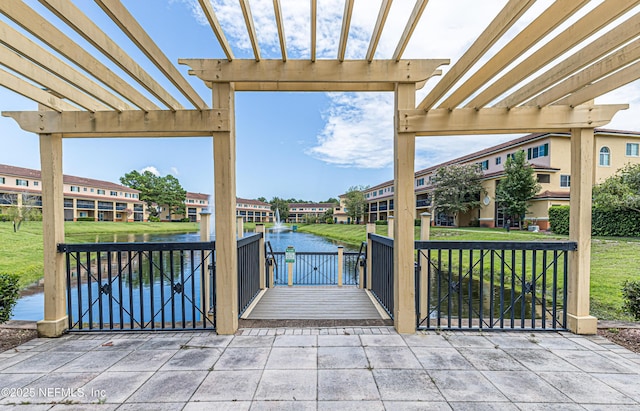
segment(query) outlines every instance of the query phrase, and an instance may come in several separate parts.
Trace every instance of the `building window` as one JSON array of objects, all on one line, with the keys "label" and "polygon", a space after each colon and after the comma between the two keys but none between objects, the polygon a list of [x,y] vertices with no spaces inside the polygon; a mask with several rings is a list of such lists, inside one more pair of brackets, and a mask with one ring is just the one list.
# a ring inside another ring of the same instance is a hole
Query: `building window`
[{"label": "building window", "polygon": [[0,184],[5,184],[5,177],[0,177]]},{"label": "building window", "polygon": [[39,182],[38,181],[34,181],[33,184],[35,186],[39,186]]},{"label": "building window", "polygon": [[548,149],[548,143],[547,143],[540,146],[528,148],[527,153],[527,158],[530,159],[548,156],[549,152]]},{"label": "building window", "polygon": [[423,178],[421,178],[417,180],[417,186],[421,186],[425,184],[424,183],[425,179]]},{"label": "building window", "polygon": [[85,188],[84,186],[83,191],[86,192],[87,190],[86,186]]},{"label": "building window", "polygon": [[383,190],[381,188],[378,192],[378,195],[382,195],[383,194]]},{"label": "building window", "polygon": [[102,195],[106,194],[105,193],[105,190],[101,189],[98,189],[97,192],[97,194]]},{"label": "building window", "polygon": [[600,149],[599,156],[599,165],[602,166],[610,166],[610,152],[609,148],[605,146]]},{"label": "building window", "polygon": [[91,188],[90,191],[92,194],[94,192],[94,188]]},{"label": "building window", "polygon": [[639,144],[637,143],[627,143],[626,146],[626,154],[627,156],[638,157],[639,155]]},{"label": "building window", "polygon": [[537,174],[537,179],[539,183],[550,183],[550,175],[548,174]]},{"label": "building window", "polygon": [[496,165],[500,165],[501,163],[501,157],[499,156],[500,157],[496,157],[495,162]]},{"label": "building window", "polygon": [[80,187],[78,186],[70,186],[70,191],[73,192],[78,192],[80,191]]},{"label": "building window", "polygon": [[118,192],[116,191],[110,191],[110,195],[113,196],[118,196]]},{"label": "building window", "polygon": [[570,175],[560,175],[560,187],[562,187],[566,188],[570,187]]},{"label": "building window", "polygon": [[480,165],[481,170],[487,170],[489,166],[489,162],[490,161],[486,160],[478,163],[476,164]]},{"label": "building window", "polygon": [[16,179],[16,185],[19,186],[28,186],[28,181],[23,179]]}]

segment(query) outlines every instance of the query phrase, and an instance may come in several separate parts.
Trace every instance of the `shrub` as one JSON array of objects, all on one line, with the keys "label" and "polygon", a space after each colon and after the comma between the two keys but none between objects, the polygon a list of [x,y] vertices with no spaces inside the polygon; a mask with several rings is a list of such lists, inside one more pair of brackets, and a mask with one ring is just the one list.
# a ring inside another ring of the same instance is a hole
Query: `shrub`
[{"label": "shrub", "polygon": [[632,281],[626,280],[623,284],[622,290],[624,302],[623,306],[624,310],[634,316],[635,320],[640,320],[640,281]]},{"label": "shrub", "polygon": [[7,222],[11,221],[11,217],[9,215],[5,214],[0,214],[0,222]]},{"label": "shrub", "polygon": [[376,220],[375,223],[375,225],[388,225],[388,221],[386,220]]},{"label": "shrub", "polygon": [[95,218],[91,217],[79,217],[75,220],[78,221],[87,221],[94,222],[95,220]]},{"label": "shrub", "polygon": [[553,206],[548,209],[550,228],[551,231],[557,234],[569,235],[569,206]]},{"label": "shrub", "polygon": [[14,307],[19,297],[19,286],[18,288],[19,276],[11,274],[0,273],[0,323],[4,323],[10,319]]},{"label": "shrub", "polygon": [[160,217],[156,216],[149,216],[149,217],[148,221],[151,222],[160,222]]}]

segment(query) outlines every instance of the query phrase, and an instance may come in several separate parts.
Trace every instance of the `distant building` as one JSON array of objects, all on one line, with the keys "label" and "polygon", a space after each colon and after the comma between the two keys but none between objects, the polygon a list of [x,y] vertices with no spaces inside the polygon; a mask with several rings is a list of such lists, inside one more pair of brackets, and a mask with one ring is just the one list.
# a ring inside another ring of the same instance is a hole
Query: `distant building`
[{"label": "distant building", "polygon": [[[509,156],[520,150],[525,152],[528,161],[534,168],[541,190],[530,202],[529,212],[525,217],[525,221],[534,222],[542,229],[548,229],[548,209],[554,205],[569,205],[571,174],[570,133],[536,133],[519,138],[416,172],[414,186],[416,197],[416,217],[423,212],[431,211],[431,194],[437,169],[443,166],[455,164],[479,164],[484,174],[483,186],[488,193],[481,199],[483,204],[481,208],[453,217],[439,213],[431,217],[434,225],[449,226],[464,226],[477,225],[487,227],[503,227],[509,217],[495,200],[496,187],[504,176],[504,165]],[[615,173],[627,163],[640,164],[640,132],[595,129],[594,183],[600,183]],[[385,220],[393,214],[394,204],[393,199],[394,189],[392,180],[367,189],[366,193],[368,221]],[[517,219],[511,219],[512,224],[517,224]]]},{"label": "distant building", "polygon": [[[80,219],[92,219],[96,221],[143,221],[147,219],[148,215],[145,203],[139,200],[139,191],[125,186],[105,181],[67,175],[63,175],[64,215],[65,221],[76,221]],[[42,208],[41,183],[41,172],[37,170],[0,164],[0,211],[5,212],[7,207],[29,201],[34,207]]]},{"label": "distant building", "polygon": [[309,222],[312,218],[314,220],[318,218],[323,217],[328,210],[332,210],[337,206],[333,203],[289,203],[289,215],[286,222],[293,223]]},{"label": "distant building", "polygon": [[351,218],[347,215],[346,198],[347,200],[346,194],[339,195],[339,201],[340,201],[338,206],[334,208],[333,215],[334,223],[339,224],[351,224]]},{"label": "distant building", "polygon": [[159,216],[162,221],[181,221],[186,218],[191,222],[200,222],[200,213],[205,209],[209,209],[209,195],[207,194],[186,192],[185,209],[186,215],[182,214],[176,214],[174,213],[169,216],[169,210],[165,207],[161,206],[161,210]]},{"label": "distant building", "polygon": [[268,222],[274,222],[274,216],[270,204],[262,201],[250,199],[236,198],[236,217],[242,217],[244,222],[259,222],[263,223]]}]

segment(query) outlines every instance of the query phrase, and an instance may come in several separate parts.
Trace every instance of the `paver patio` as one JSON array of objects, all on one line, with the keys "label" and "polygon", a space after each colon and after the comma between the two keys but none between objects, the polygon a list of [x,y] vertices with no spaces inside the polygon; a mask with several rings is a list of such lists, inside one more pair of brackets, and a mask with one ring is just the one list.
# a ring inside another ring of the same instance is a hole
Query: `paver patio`
[{"label": "paver patio", "polygon": [[0,355],[0,410],[22,409],[39,410],[406,410],[470,410],[485,409],[518,410],[560,409],[565,410],[640,410],[640,356],[598,336],[577,336],[571,333],[465,332],[433,332],[399,335],[391,327],[349,328],[303,328],[241,329],[236,336],[222,336],[201,332],[116,333],[74,334],[55,339],[35,339]]}]

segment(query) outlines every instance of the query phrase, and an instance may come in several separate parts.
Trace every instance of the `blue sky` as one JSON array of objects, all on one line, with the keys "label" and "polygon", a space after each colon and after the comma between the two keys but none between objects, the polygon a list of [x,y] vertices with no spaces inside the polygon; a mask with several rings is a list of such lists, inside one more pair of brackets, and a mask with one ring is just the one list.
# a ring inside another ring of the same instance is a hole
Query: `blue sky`
[{"label": "blue sky", "polygon": [[[392,94],[388,93],[242,93],[236,95],[237,149],[237,195],[246,198],[281,196],[320,201],[337,196],[353,185],[374,185],[393,178]],[[116,182],[126,172],[151,168],[162,175],[174,174],[188,191],[213,193],[212,141],[208,138],[163,138],[159,139],[68,139],[64,140],[63,167],[65,173]],[[405,53],[404,58],[449,58],[454,62],[505,4],[505,0],[431,0]],[[124,4],[175,64],[179,58],[219,58],[224,56],[210,28],[205,24],[196,0],[122,0]],[[505,141],[513,136],[473,136],[420,138],[417,145],[416,168],[421,169]],[[0,163],[39,169],[38,136],[20,131],[12,119],[0,118]],[[309,58],[309,1],[282,0],[289,58]],[[339,0],[318,0],[318,58],[336,58],[344,2]],[[213,5],[237,58],[252,58],[251,48],[237,0],[213,0]],[[346,58],[363,58],[381,0],[356,0]],[[171,92],[173,87],[111,21],[93,1],[74,2]],[[250,0],[263,58],[281,58],[271,0]],[[639,130],[640,87],[637,82],[599,99],[597,103],[630,103],[632,108],[617,115],[608,128]],[[414,1],[395,0],[375,58],[391,57]],[[0,110],[37,110],[36,104],[0,87]],[[536,3],[505,37],[510,39],[550,1],[543,0]],[[65,26],[35,0],[26,0],[27,4],[39,11],[62,30]],[[210,90],[193,76],[188,81],[210,105]],[[562,30],[600,2],[593,1],[549,36]],[[65,28],[65,33],[89,50],[94,50],[79,36]],[[113,71],[128,79],[113,63],[103,60]],[[434,84],[430,82],[418,94],[418,102]],[[186,100],[174,92],[186,107],[191,107]],[[16,28],[5,16],[0,20]],[[505,44],[505,40],[495,45],[494,50]],[[187,67],[177,66],[186,75]]]}]

